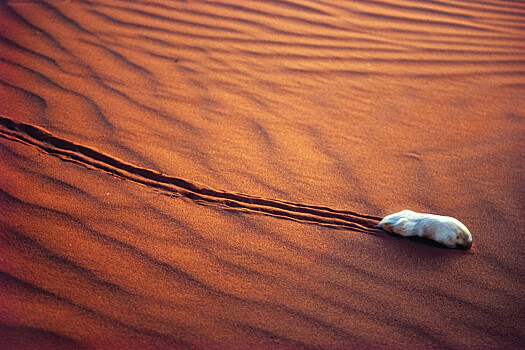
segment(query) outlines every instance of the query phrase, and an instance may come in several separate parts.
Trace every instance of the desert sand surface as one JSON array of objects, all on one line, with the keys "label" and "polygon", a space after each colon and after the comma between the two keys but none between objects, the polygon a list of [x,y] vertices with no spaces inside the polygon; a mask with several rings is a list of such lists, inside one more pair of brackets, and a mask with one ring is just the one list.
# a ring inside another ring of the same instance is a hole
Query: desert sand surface
[{"label": "desert sand surface", "polygon": [[[322,0],[58,1],[3,0],[0,5],[0,349],[435,349],[517,349],[525,347],[525,3],[520,1],[396,0],[352,1]],[[473,235],[473,249],[466,251],[447,249],[422,239],[402,239],[375,228],[382,216],[404,209],[453,216],[465,224]]]}]

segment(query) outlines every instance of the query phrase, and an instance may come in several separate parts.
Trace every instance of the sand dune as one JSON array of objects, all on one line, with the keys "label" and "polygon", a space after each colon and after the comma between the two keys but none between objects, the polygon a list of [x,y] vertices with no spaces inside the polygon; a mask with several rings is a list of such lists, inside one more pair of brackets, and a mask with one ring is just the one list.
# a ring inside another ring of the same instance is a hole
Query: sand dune
[{"label": "sand dune", "polygon": [[[0,4],[0,348],[331,348],[521,348],[525,342],[523,244],[525,137],[525,5],[518,1],[355,1],[309,0],[235,1],[144,1],[7,0]],[[422,239],[400,239],[375,228],[382,216],[404,209],[458,217],[474,235],[472,251],[450,251]]]}]

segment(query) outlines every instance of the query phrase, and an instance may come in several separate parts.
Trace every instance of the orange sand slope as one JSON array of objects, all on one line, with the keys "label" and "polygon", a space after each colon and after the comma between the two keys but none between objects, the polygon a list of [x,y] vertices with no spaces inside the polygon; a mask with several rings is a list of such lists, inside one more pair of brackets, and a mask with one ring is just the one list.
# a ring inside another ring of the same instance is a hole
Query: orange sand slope
[{"label": "orange sand slope", "polygon": [[[7,0],[0,3],[0,335],[1,349],[114,348],[340,348],[521,348],[525,342],[524,244],[525,170],[525,5],[517,1],[338,1],[334,0],[212,1],[56,1]],[[374,228],[381,216],[406,208],[456,217],[468,226],[474,238],[473,251],[448,250],[423,240],[397,238]]]}]

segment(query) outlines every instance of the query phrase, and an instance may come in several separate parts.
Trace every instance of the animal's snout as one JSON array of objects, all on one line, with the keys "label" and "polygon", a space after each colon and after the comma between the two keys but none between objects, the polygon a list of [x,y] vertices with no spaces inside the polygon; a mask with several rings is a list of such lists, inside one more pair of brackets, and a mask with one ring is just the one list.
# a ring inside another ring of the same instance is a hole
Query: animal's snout
[{"label": "animal's snout", "polygon": [[466,243],[460,247],[464,249],[464,250],[468,250],[470,249],[472,245],[472,241],[466,241],[468,242],[464,242]]}]

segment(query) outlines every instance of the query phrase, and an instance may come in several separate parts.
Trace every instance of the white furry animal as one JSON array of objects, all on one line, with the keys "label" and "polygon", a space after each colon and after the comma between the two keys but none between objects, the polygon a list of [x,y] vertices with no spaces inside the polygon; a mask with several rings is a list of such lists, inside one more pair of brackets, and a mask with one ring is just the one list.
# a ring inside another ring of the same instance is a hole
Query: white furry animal
[{"label": "white furry animal", "polygon": [[452,217],[418,213],[408,210],[403,211],[389,215],[383,218],[378,226],[386,231],[398,234],[404,237],[418,236],[431,239],[449,248],[457,248],[470,249],[472,242],[472,236],[467,227],[458,220]]}]

